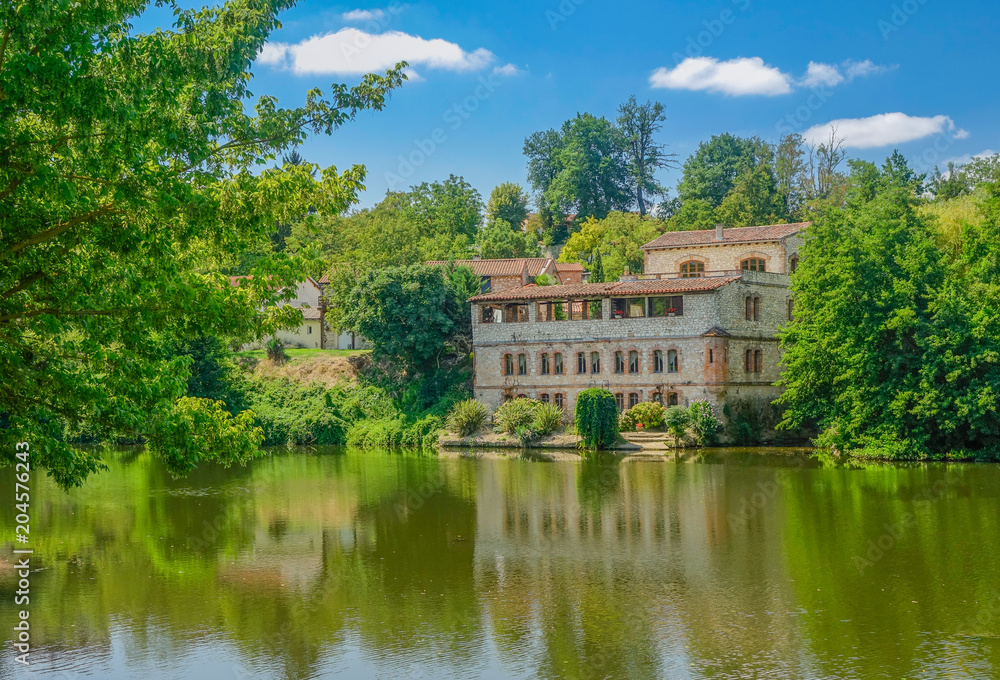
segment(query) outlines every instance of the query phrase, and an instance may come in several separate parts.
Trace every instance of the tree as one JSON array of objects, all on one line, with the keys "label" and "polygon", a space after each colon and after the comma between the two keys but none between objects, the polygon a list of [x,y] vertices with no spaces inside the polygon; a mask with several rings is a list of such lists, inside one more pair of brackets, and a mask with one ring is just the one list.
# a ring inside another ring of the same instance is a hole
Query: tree
[{"label": "tree", "polygon": [[658,144],[653,140],[654,135],[662,129],[662,124],[666,119],[662,103],[649,101],[639,106],[634,95],[619,107],[619,116],[617,120],[625,146],[629,172],[636,203],[641,216],[646,216],[646,196],[652,197],[665,195],[666,191],[655,178],[655,172],[661,168],[676,167],[674,162],[675,154],[665,153],[665,145]]},{"label": "tree", "polygon": [[514,228],[507,221],[497,219],[491,222],[477,233],[476,243],[479,248],[479,255],[485,259],[531,257],[538,257],[540,254],[536,235],[526,233]]},{"label": "tree", "polygon": [[580,230],[572,235],[560,253],[559,262],[579,262],[585,266],[600,256],[602,280],[607,281],[617,281],[627,267],[634,273],[642,273],[644,264],[644,252],[640,247],[664,233],[664,223],[632,213],[613,212],[602,220],[591,218],[584,222]]},{"label": "tree", "polygon": [[732,227],[741,227],[777,223],[787,219],[786,204],[778,188],[771,168],[764,163],[755,168],[744,170],[738,177],[732,189],[715,211],[717,221]]},{"label": "tree", "polygon": [[529,198],[527,194],[518,183],[506,182],[497,186],[492,190],[486,206],[486,219],[488,223],[497,220],[502,220],[519,229],[528,217],[527,205]]},{"label": "tree", "polygon": [[[463,272],[455,276],[455,281],[461,282],[461,290],[456,291],[443,268],[419,265],[370,271],[360,276],[347,295],[342,310],[342,320],[346,328],[361,334],[371,342],[375,356],[396,364],[412,375],[432,370],[449,347],[454,345],[455,332],[469,325],[469,306],[466,302],[469,288]],[[479,280],[476,276],[473,293],[478,292]]]},{"label": "tree", "polygon": [[683,164],[683,174],[678,186],[678,194],[682,204],[692,200],[705,200],[713,209],[717,208],[732,190],[739,175],[746,171],[772,164],[774,153],[771,147],[758,137],[742,138],[726,133],[714,136],[707,142],[702,142],[697,151]]},{"label": "tree", "polygon": [[420,250],[424,260],[440,259],[465,256],[475,237],[483,216],[483,204],[480,194],[461,177],[451,175],[443,182],[423,183],[410,189],[406,197],[408,204],[404,209],[403,218],[411,221],[420,239]]},{"label": "tree", "polygon": [[807,171],[806,154],[804,147],[804,141],[801,135],[793,133],[782,138],[775,151],[774,172],[775,182],[778,192],[784,202],[784,211],[787,215],[801,218],[803,209],[809,196]]},{"label": "tree", "polygon": [[614,396],[610,391],[597,388],[590,388],[580,392],[577,397],[574,419],[577,432],[581,438],[583,447],[590,449],[601,449],[609,447],[618,440],[618,413],[617,404]]},{"label": "tree", "polygon": [[297,108],[279,108],[274,97],[263,97],[248,111],[250,68],[289,1],[231,0],[224,7],[176,11],[176,29],[137,35],[130,23],[148,3],[25,3],[0,10],[5,28],[0,53],[0,195],[3,214],[0,250],[0,457],[9,464],[17,441],[31,441],[34,468],[47,470],[63,486],[75,485],[102,466],[98,453],[72,447],[65,439],[86,429],[103,437],[143,437],[173,472],[185,472],[207,457],[234,463],[256,455],[261,435],[248,412],[233,417],[210,400],[184,397],[191,358],[162,356],[160,344],[206,334],[246,340],[296,321],[297,312],[278,306],[286,290],[310,268],[311,257],[279,253],[261,259],[238,288],[217,271],[244,250],[265,245],[275,226],[305,214],[311,205],[327,216],[340,213],[353,201],[366,173],[360,165],[341,172],[305,164],[259,170],[301,143],[309,133],[330,134],[365,109],[379,110],[404,79],[402,63],[382,76],[367,75],[354,87],[333,84],[329,98],[314,88]]}]

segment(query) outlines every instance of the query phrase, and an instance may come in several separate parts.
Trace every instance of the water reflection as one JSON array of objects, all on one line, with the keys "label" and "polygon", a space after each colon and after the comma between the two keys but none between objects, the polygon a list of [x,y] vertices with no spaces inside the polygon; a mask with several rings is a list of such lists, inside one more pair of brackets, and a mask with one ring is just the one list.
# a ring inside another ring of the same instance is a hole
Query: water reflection
[{"label": "water reflection", "polygon": [[[1,677],[213,678],[411,677],[677,678],[900,678],[979,678],[1000,676],[1000,469],[986,465],[834,466],[812,458],[755,451],[689,452],[668,463],[598,459],[551,463],[514,459],[463,459],[315,450],[276,455],[241,469],[206,468],[176,480],[145,454],[125,453],[85,487],[65,495],[40,478],[34,480],[33,508],[32,673],[15,668],[9,648],[0,662]],[[4,569],[0,617],[14,621],[12,570]],[[0,508],[6,526],[13,524],[12,508]],[[14,493],[6,474],[0,494]]]}]

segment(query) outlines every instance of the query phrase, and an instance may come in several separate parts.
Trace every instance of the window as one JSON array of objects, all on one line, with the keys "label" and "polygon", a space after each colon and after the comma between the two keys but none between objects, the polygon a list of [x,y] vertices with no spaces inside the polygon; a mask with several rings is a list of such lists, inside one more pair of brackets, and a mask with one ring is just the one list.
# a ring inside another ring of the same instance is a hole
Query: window
[{"label": "window", "polygon": [[794,320],[794,301],[791,299],[787,299],[787,320],[791,321]]},{"label": "window", "polygon": [[689,261],[681,264],[680,271],[682,278],[689,278],[702,277],[704,276],[705,268],[704,263],[696,261]]},{"label": "window", "polygon": [[481,317],[482,323],[493,323],[502,321],[502,315],[498,313],[501,310],[497,307],[492,305],[483,305],[481,311]]},{"label": "window", "polygon": [[313,328],[310,324],[307,328],[307,334],[312,334],[313,332]]},{"label": "window", "polygon": [[652,401],[661,404],[663,403],[663,394],[660,392],[655,392],[652,397]]},{"label": "window", "polygon": [[753,302],[753,321],[760,321],[761,298],[759,297],[754,297]]},{"label": "window", "polygon": [[663,359],[663,355],[661,350],[654,350],[653,355],[653,373],[662,373],[664,369]]},{"label": "window", "polygon": [[614,372],[617,374],[623,374],[625,370],[624,354],[620,351],[616,351],[614,355]]},{"label": "window", "polygon": [[760,321],[761,299],[762,298],[753,296],[747,296],[745,299],[745,316],[746,320]]},{"label": "window", "polygon": [[578,374],[587,374],[587,358],[585,352],[579,352],[577,357],[578,361]]},{"label": "window", "polygon": [[678,373],[678,354],[677,350],[669,350],[667,353],[667,373]]},{"label": "window", "polygon": [[619,411],[624,411],[624,394],[620,393],[615,394],[616,404]]},{"label": "window", "polygon": [[515,304],[506,304],[503,308],[503,321],[508,323],[521,322],[528,322],[528,304],[513,303]]},{"label": "window", "polygon": [[483,294],[491,292],[491,276],[481,276],[481,283],[480,294]]},{"label": "window", "polygon": [[667,406],[677,406],[679,402],[679,396],[676,392],[672,392],[668,394],[667,401]]},{"label": "window", "polygon": [[633,392],[629,394],[629,398],[628,402],[629,404],[629,408],[636,406],[639,402],[639,395]]},{"label": "window", "polygon": [[799,257],[796,253],[796,255],[792,255],[789,259],[789,272],[796,272],[799,261]]},{"label": "window", "polygon": [[591,373],[595,374],[599,374],[601,369],[600,354],[599,352],[591,352]]},{"label": "window", "polygon": [[764,272],[765,270],[765,260],[760,258],[749,258],[741,261],[741,269],[744,270]]},{"label": "window", "polygon": [[612,300],[612,318],[618,319],[623,318],[641,318],[646,316],[646,306],[644,298],[618,298]]},{"label": "window", "polygon": [[518,359],[518,375],[522,376],[527,374],[527,358],[525,354],[518,354],[517,361]]},{"label": "window", "polygon": [[661,297],[649,298],[649,316],[654,317],[662,317],[671,315],[678,316],[683,315],[683,296],[672,296],[668,297]]},{"label": "window", "polygon": [[562,353],[554,353],[554,373],[557,375],[563,375],[564,373],[563,357]]},{"label": "window", "polygon": [[753,350],[748,349],[745,353],[745,372],[750,373],[753,369]]},{"label": "window", "polygon": [[590,318],[598,320],[603,318],[603,304],[601,300],[593,300],[588,302],[589,312]]},{"label": "window", "polygon": [[637,350],[633,350],[629,352],[629,373],[639,373],[639,354]]},{"label": "window", "polygon": [[537,303],[537,319],[540,321],[561,321],[569,319],[569,314],[570,304],[565,301],[548,301]]},{"label": "window", "polygon": [[539,400],[543,403],[549,403],[550,399],[549,394],[545,393],[539,395]]},{"label": "window", "polygon": [[541,355],[541,368],[540,373],[543,375],[550,375],[550,361],[548,352]]},{"label": "window", "polygon": [[554,396],[555,405],[561,409],[564,408],[564,395],[561,393],[556,393]]},{"label": "window", "polygon": [[509,376],[514,374],[514,363],[512,354],[504,354],[504,371],[505,375]]},{"label": "window", "polygon": [[749,321],[752,320],[753,299],[750,295],[745,298],[745,319]]},{"label": "window", "polygon": [[763,367],[762,350],[754,350],[754,373],[760,373],[763,371]]}]

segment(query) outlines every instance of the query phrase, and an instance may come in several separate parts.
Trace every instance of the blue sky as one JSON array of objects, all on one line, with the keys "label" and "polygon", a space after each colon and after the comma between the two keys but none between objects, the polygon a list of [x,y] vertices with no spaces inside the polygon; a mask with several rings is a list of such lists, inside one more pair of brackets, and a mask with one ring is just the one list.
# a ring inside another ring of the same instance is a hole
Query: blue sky
[{"label": "blue sky", "polygon": [[[389,190],[461,174],[485,196],[500,181],[526,183],[522,141],[533,132],[557,126],[580,111],[614,118],[618,104],[631,95],[664,103],[668,117],[660,137],[682,161],[713,134],[758,135],[773,142],[791,130],[822,138],[834,120],[851,156],[879,161],[897,147],[920,169],[1000,148],[997,76],[1000,52],[1000,13],[993,2],[925,0],[805,3],[782,0],[717,0],[713,2],[600,2],[596,0],[554,0],[550,2],[335,4],[310,0],[283,14],[282,24],[254,66],[254,95],[275,95],[283,105],[298,105],[309,88],[357,82],[359,70],[383,68],[401,57],[409,60],[415,77],[396,92],[384,112],[364,114],[330,138],[311,138],[300,151],[309,161],[344,168],[359,162],[368,168],[367,188],[359,205],[375,204]],[[660,180],[673,187],[680,173],[664,170]]]}]

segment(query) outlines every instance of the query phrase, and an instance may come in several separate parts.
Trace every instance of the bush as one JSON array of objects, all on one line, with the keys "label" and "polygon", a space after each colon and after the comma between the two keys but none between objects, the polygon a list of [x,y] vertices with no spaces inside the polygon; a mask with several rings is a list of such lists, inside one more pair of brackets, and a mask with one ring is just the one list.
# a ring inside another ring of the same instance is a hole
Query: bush
[{"label": "bush", "polygon": [[717,434],[721,428],[721,424],[712,405],[706,401],[696,401],[691,403],[688,410],[691,429],[693,430],[695,441],[699,446],[707,446],[715,443]]},{"label": "bush", "polygon": [[582,446],[589,449],[606,448],[615,443],[618,437],[618,417],[616,400],[613,394],[609,391],[598,388],[591,388],[580,392],[577,398],[574,420],[577,432],[582,440]]},{"label": "bush", "polygon": [[683,442],[690,419],[688,409],[680,406],[673,406],[666,409],[664,415],[664,422],[670,435],[674,440],[675,445],[679,445]]},{"label": "bush", "polygon": [[531,399],[521,397],[503,403],[493,414],[494,428],[499,433],[516,434],[519,428],[527,428],[531,426],[534,420],[535,409],[538,402]]},{"label": "bush", "polygon": [[274,337],[266,342],[265,349],[267,357],[273,364],[282,365],[288,361],[289,357],[285,350],[283,343],[278,338]]},{"label": "bush", "polygon": [[636,423],[634,415],[631,410],[627,410],[618,415],[618,424],[619,432],[628,432],[635,431],[636,427]]},{"label": "bush", "polygon": [[637,404],[628,411],[631,415],[633,421],[636,426],[640,424],[646,429],[662,426],[664,420],[665,408],[662,403],[650,401]]},{"label": "bush", "polygon": [[539,435],[543,436],[562,428],[564,413],[563,409],[552,403],[543,403],[536,404],[534,414],[534,418],[532,422],[532,429]]},{"label": "bush", "polygon": [[472,435],[479,431],[486,422],[489,414],[487,409],[484,405],[473,399],[469,399],[458,403],[452,408],[447,417],[447,424],[450,430],[463,437]]}]

